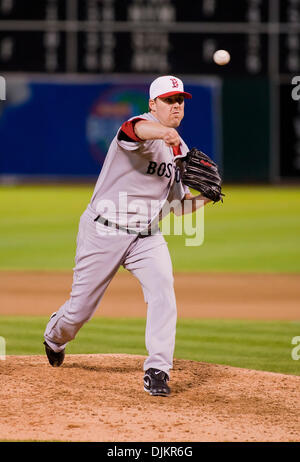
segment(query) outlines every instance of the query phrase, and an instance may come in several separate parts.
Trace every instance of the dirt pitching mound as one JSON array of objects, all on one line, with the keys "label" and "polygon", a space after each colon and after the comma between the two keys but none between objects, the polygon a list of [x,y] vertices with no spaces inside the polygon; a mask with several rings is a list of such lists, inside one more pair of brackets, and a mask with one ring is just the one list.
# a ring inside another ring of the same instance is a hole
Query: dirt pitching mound
[{"label": "dirt pitching mound", "polygon": [[298,396],[300,377],[263,372],[184,360],[175,360],[170,383],[172,395],[167,398],[150,396],[142,390],[144,356],[116,355],[67,355],[64,364],[59,368],[51,368],[45,356],[8,356],[5,361],[0,361],[0,440],[7,440],[120,442],[125,441],[143,442],[246,441],[300,441],[299,415],[300,407]]}]

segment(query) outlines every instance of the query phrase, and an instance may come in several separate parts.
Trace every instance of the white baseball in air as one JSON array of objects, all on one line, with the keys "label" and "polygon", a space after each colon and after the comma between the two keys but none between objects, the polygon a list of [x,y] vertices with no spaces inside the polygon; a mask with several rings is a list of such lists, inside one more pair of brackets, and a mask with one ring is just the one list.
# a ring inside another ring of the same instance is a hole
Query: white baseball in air
[{"label": "white baseball in air", "polygon": [[225,50],[218,50],[214,53],[213,58],[214,62],[219,65],[227,65],[231,58],[229,52]]}]

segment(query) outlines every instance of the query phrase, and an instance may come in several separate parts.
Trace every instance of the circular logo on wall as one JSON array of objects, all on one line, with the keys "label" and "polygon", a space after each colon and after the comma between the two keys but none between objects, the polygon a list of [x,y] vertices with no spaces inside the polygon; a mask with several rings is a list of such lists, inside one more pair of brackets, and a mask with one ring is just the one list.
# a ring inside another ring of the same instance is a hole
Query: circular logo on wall
[{"label": "circular logo on wall", "polygon": [[110,145],[118,130],[123,123],[131,117],[141,114],[148,111],[148,95],[146,86],[117,86],[111,87],[102,92],[91,108],[90,114],[87,119],[86,134],[92,155],[96,161],[102,165]]}]

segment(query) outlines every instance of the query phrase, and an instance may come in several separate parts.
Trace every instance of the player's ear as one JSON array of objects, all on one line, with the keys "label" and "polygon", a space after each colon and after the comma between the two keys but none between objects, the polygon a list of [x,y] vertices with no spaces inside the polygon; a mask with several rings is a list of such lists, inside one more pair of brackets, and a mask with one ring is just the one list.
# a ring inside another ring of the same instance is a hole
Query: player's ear
[{"label": "player's ear", "polygon": [[149,109],[151,112],[155,112],[156,110],[156,101],[152,99],[149,99]]}]

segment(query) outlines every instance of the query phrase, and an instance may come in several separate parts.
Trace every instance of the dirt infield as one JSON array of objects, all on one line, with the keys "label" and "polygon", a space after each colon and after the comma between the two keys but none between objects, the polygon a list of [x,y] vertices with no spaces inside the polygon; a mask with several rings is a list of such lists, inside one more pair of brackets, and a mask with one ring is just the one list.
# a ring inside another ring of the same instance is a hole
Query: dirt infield
[{"label": "dirt infield", "polygon": [[[300,282],[300,274],[216,274],[176,273],[175,278],[175,287],[178,309],[178,316],[188,318],[215,318],[299,320]],[[0,315],[48,315],[57,310],[69,297],[72,281],[72,272],[7,272],[1,271],[0,276]],[[108,287],[100,306],[94,316],[113,317],[144,317],[146,313],[146,306],[144,302],[142,290],[138,281],[129,272],[119,272]]]},{"label": "dirt infield", "polygon": [[[172,395],[168,398],[152,397],[143,391],[142,380],[143,356],[119,355],[67,355],[62,368],[51,368],[45,356],[8,356],[6,361],[0,361],[0,440],[83,441],[121,442],[126,441],[178,442],[208,441],[300,441],[299,413],[300,403],[298,396],[300,377],[256,371],[184,360],[175,360],[171,376]],[[175,283],[179,317],[194,318],[218,318],[299,320],[300,275],[210,274],[175,274]],[[2,272],[0,274],[0,315],[48,315],[57,309],[69,296],[72,280],[72,273],[36,272]],[[140,284],[129,274],[121,272],[112,281],[95,315],[109,317],[143,317],[147,313]]]},{"label": "dirt infield", "polygon": [[143,391],[141,370],[144,358],[140,356],[120,355],[67,355],[65,362],[60,368],[52,368],[43,356],[9,356],[6,361],[0,361],[0,413],[0,438],[8,440],[63,441],[99,441],[106,442],[139,441],[166,442],[221,441],[300,441],[299,415],[300,411],[299,391],[300,377],[269,373],[176,359],[171,376],[172,395],[167,398],[150,396]]}]

